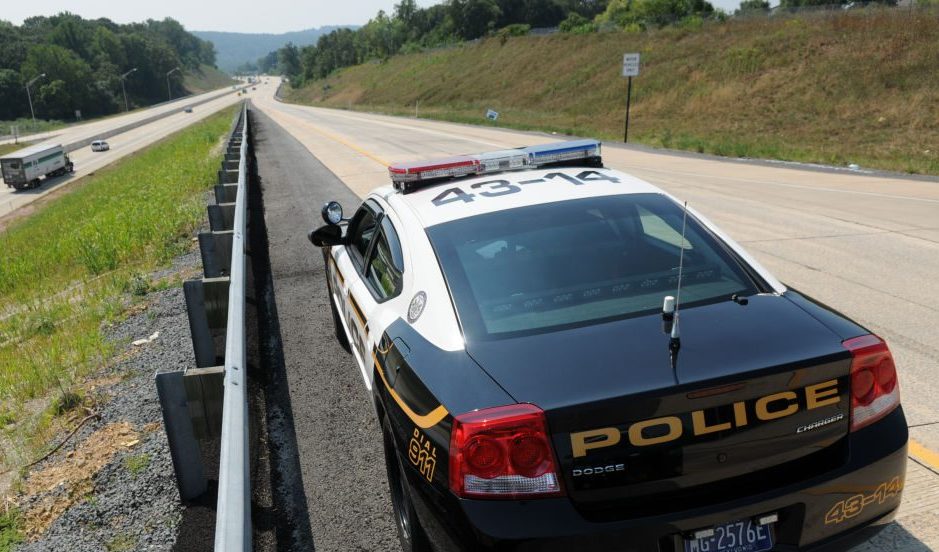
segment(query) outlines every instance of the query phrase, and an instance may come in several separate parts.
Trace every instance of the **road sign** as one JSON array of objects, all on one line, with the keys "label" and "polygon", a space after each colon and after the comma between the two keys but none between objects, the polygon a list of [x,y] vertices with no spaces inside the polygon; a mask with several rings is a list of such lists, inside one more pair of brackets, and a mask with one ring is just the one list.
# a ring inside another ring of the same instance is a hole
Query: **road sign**
[{"label": "road sign", "polygon": [[499,118],[499,113],[491,109],[488,109],[486,114],[486,118],[490,120],[495,121]]},{"label": "road sign", "polygon": [[631,77],[639,75],[640,61],[640,53],[625,53],[623,59],[622,77]]},{"label": "road sign", "polygon": [[628,141],[628,133],[632,83],[632,78],[639,75],[640,63],[640,53],[625,53],[623,57],[622,76],[628,78],[625,127],[624,125],[624,143]]}]

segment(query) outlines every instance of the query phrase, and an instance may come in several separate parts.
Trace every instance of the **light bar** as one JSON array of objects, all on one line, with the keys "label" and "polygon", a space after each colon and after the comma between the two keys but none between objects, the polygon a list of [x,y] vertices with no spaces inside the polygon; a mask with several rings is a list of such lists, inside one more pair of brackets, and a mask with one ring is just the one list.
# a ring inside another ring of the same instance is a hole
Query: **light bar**
[{"label": "light bar", "polygon": [[584,159],[600,158],[600,143],[595,140],[578,140],[526,147],[522,150],[529,154],[529,162],[533,165],[539,165]]},{"label": "light bar", "polygon": [[489,152],[472,156],[479,160],[479,174],[521,169],[529,164],[529,155],[525,152],[519,149],[512,149]]},{"label": "light bar", "polygon": [[600,142],[593,140],[576,140],[515,149],[500,150],[478,154],[457,156],[427,161],[420,161],[394,164],[388,167],[390,176],[395,188],[406,193],[412,191],[419,183],[444,179],[494,173],[560,163],[574,163],[581,161],[592,166],[601,166]]},{"label": "light bar", "polygon": [[402,183],[441,178],[464,176],[477,173],[479,161],[469,156],[455,156],[427,162],[402,163],[389,166],[389,172],[394,183]]}]

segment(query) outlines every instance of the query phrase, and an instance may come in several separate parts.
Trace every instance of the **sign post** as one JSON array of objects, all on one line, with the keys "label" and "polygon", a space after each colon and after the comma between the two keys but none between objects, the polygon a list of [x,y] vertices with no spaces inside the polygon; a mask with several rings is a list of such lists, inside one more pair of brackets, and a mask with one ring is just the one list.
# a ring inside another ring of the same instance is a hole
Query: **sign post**
[{"label": "sign post", "polygon": [[628,77],[627,94],[626,111],[624,135],[624,143],[628,143],[628,137],[629,119],[631,98],[632,76],[639,76],[640,58],[640,53],[625,53],[623,59],[622,76]]}]

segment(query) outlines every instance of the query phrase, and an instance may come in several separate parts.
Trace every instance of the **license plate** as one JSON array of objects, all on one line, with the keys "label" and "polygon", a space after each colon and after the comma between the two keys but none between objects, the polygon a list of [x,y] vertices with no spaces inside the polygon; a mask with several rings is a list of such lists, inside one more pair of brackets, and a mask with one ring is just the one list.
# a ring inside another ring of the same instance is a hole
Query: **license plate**
[{"label": "license plate", "polygon": [[770,550],[773,546],[770,525],[758,525],[749,520],[741,520],[720,525],[714,527],[714,535],[709,537],[684,540],[684,552],[760,552]]}]

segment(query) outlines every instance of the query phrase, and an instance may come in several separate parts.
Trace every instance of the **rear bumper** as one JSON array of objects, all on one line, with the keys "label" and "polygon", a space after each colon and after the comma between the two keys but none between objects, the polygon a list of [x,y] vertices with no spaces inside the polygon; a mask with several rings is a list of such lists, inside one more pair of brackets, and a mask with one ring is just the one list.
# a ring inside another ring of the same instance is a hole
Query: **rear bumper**
[{"label": "rear bumper", "polygon": [[778,513],[779,521],[774,528],[775,550],[844,550],[854,543],[868,539],[892,520],[899,503],[906,470],[908,435],[903,410],[899,408],[883,420],[849,436],[850,458],[846,464],[835,470],[792,485],[733,501],[718,503],[717,496],[713,506],[684,510],[677,504],[675,513],[607,522],[596,522],[585,518],[567,498],[521,501],[459,500],[449,494],[442,496],[417,483],[412,483],[412,495],[420,521],[438,550],[580,550],[682,552],[682,536],[698,529],[770,513]]}]

